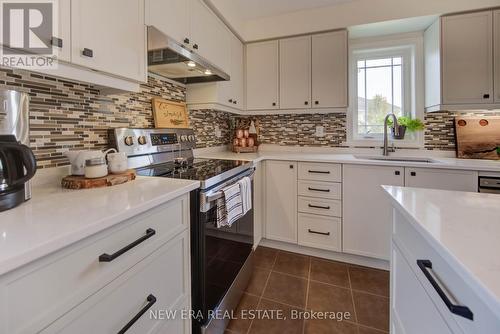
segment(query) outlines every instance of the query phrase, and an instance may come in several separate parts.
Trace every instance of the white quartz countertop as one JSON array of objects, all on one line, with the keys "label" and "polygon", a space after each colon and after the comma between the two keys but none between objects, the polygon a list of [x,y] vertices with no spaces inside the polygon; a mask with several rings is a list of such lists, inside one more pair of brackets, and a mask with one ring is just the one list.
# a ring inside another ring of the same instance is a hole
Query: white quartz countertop
[{"label": "white quartz countertop", "polygon": [[436,250],[461,276],[479,295],[482,300],[489,304],[490,308],[500,314],[500,195],[496,194],[472,193],[400,187],[384,186],[395,208],[400,210],[403,214]]},{"label": "white quartz countertop", "polygon": [[186,193],[199,187],[199,182],[195,181],[148,177],[137,177],[134,181],[110,187],[81,190],[66,190],[55,184],[34,187],[32,199],[21,205],[8,211],[0,212],[0,275],[33,261],[112,226],[134,216]]},{"label": "white quartz countertop", "polygon": [[[455,158],[431,157],[435,162],[431,163],[418,162],[396,161],[372,160],[362,158],[363,156],[368,157],[376,156],[376,154],[356,154],[334,153],[313,153],[301,152],[279,151],[264,151],[256,153],[235,153],[228,151],[216,151],[212,152],[202,152],[195,155],[200,158],[206,158],[236,160],[253,161],[254,163],[265,160],[283,160],[313,162],[326,162],[348,164],[357,164],[387,166],[418,167],[445,169],[470,170],[492,172],[500,172],[500,161],[472,159],[459,159]],[[415,154],[413,155],[399,155],[400,157],[429,157]],[[392,158],[397,158],[397,155],[391,155]]]}]

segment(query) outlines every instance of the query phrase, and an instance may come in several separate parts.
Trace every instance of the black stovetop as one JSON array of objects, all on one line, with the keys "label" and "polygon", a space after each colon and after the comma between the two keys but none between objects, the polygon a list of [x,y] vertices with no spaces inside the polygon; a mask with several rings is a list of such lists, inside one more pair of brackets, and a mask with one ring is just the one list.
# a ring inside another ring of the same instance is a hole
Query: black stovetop
[{"label": "black stovetop", "polygon": [[137,174],[141,176],[154,176],[181,179],[196,180],[204,182],[221,176],[223,174],[239,167],[251,163],[247,161],[212,159],[189,159],[184,166],[177,165],[173,162],[168,162],[141,168],[137,169]]}]

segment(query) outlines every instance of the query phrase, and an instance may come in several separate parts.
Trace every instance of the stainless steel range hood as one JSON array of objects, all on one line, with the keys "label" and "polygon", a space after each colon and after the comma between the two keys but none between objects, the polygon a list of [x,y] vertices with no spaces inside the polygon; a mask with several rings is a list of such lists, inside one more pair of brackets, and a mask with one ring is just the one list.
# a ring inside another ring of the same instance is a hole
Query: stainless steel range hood
[{"label": "stainless steel range hood", "polygon": [[195,83],[219,81],[226,81],[230,79],[229,75],[217,67],[195,53],[187,49],[163,33],[153,26],[148,26],[148,71],[155,74],[186,84]]}]

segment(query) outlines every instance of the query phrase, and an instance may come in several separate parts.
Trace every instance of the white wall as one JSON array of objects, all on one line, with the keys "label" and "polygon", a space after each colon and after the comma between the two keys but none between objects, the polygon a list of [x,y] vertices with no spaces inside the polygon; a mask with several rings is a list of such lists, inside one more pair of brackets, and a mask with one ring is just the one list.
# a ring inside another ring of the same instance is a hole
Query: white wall
[{"label": "white wall", "polygon": [[231,1],[210,0],[218,6],[220,11],[239,33],[245,41],[251,41],[333,29],[363,24],[428,15],[438,15],[474,9],[500,6],[500,0],[357,0],[333,6],[301,11],[270,17],[259,18],[242,22],[237,14],[238,6],[231,5]]}]

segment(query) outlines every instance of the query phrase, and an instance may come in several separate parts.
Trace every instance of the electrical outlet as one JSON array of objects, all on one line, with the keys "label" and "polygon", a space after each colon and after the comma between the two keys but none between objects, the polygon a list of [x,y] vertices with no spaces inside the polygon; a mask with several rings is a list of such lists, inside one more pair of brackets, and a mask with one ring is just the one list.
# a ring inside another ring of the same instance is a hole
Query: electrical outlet
[{"label": "electrical outlet", "polygon": [[216,125],[215,128],[215,135],[217,138],[221,138],[222,137],[222,133],[218,125]]},{"label": "electrical outlet", "polygon": [[316,126],[315,136],[318,137],[324,137],[324,127],[322,126]]}]

